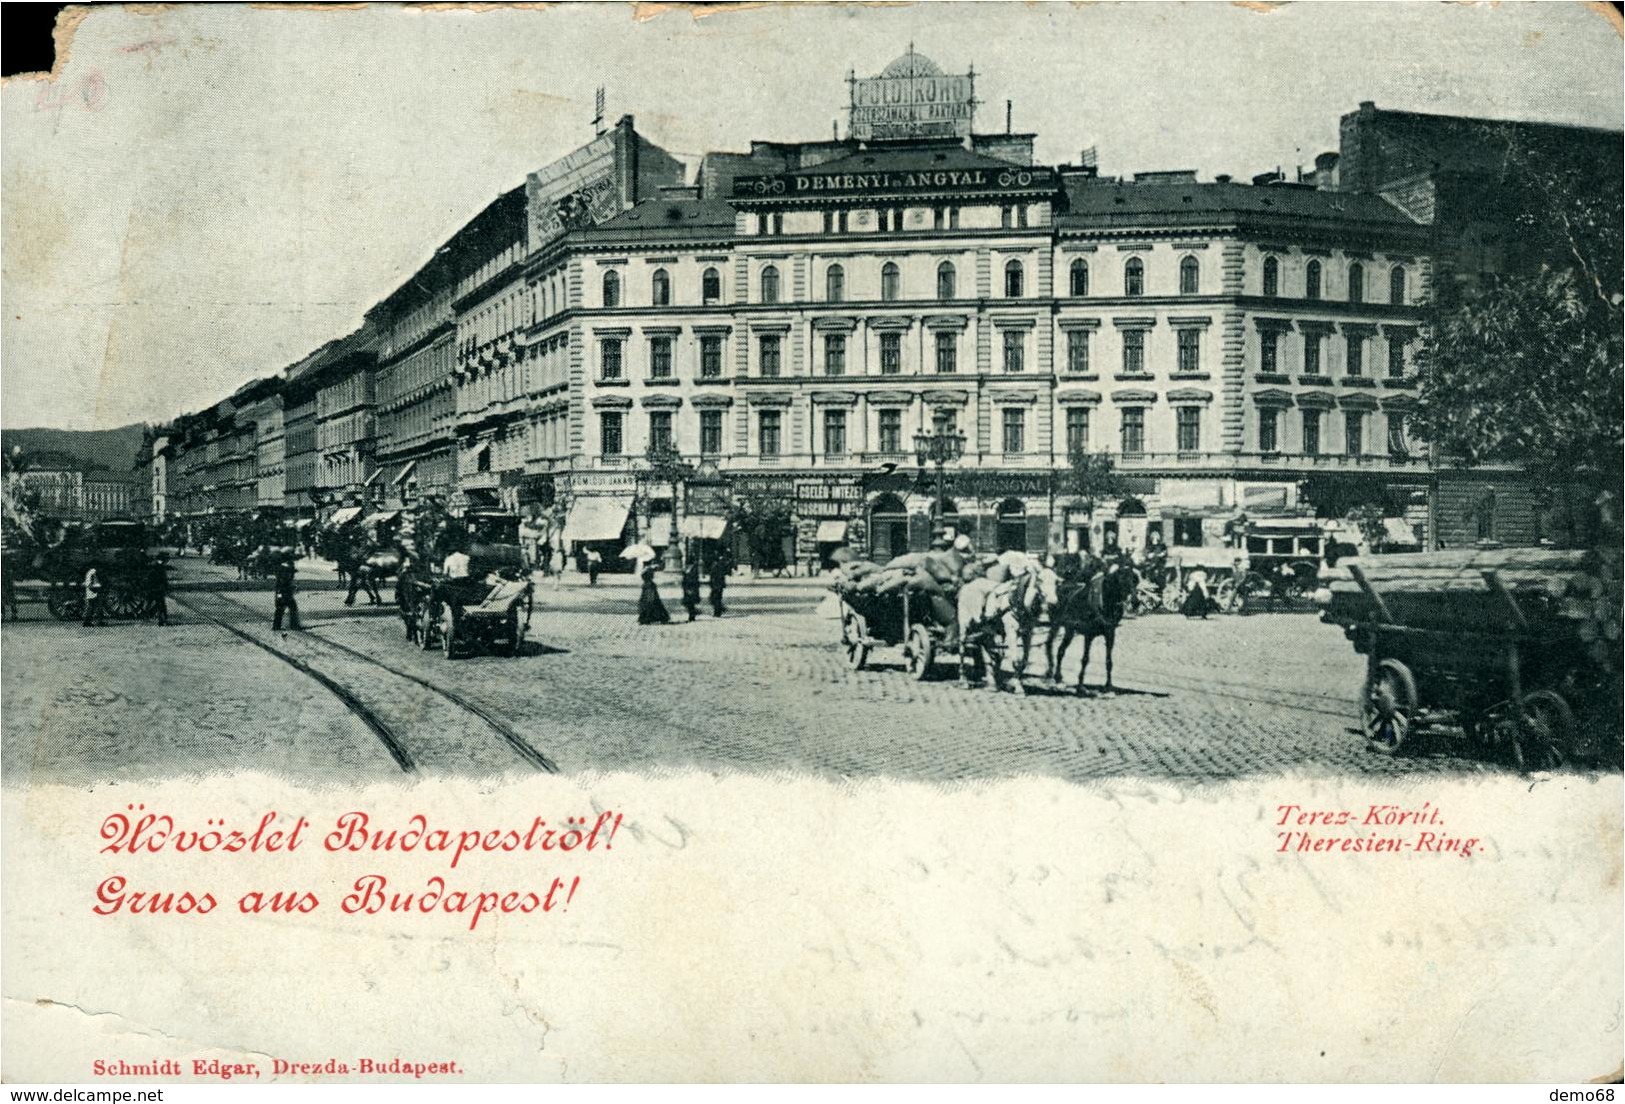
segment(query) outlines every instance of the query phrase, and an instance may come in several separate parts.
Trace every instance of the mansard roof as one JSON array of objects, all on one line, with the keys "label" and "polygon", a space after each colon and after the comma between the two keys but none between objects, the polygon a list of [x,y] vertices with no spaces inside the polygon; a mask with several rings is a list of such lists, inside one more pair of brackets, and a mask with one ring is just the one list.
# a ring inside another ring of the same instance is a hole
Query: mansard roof
[{"label": "mansard roof", "polygon": [[731,235],[735,222],[735,211],[727,202],[716,199],[657,197],[639,203],[602,223],[579,232],[580,240],[587,244],[633,243],[645,241],[690,238],[712,239],[720,234]]},{"label": "mansard roof", "polygon": [[1397,207],[1377,195],[1289,186],[1252,185],[1229,182],[1158,184],[1102,182],[1084,177],[1064,180],[1066,208],[1055,220],[1060,228],[1092,228],[1122,226],[1146,226],[1247,216],[1323,222],[1365,224],[1375,227],[1417,227],[1421,225]]}]

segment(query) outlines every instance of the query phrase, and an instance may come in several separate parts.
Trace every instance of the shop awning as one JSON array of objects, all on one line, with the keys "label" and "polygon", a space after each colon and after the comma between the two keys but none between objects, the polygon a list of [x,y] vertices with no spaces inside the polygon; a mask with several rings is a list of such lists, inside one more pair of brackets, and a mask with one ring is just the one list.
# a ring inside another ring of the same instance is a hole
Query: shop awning
[{"label": "shop awning", "polygon": [[376,469],[363,481],[363,486],[370,486],[378,480],[383,473],[382,469]]},{"label": "shop awning", "polygon": [[619,539],[625,526],[627,517],[632,505],[632,496],[583,496],[577,498],[570,507],[563,538],[568,542],[606,541]]},{"label": "shop awning", "polygon": [[823,520],[818,523],[816,534],[816,542],[821,544],[826,543],[840,543],[846,540],[848,522],[844,520]]},{"label": "shop awning", "polygon": [[1391,545],[1419,545],[1420,542],[1410,522],[1403,518],[1384,518],[1383,523],[1386,542]]},{"label": "shop awning", "polygon": [[352,521],[362,513],[362,507],[345,507],[335,512],[329,520],[329,524],[335,526],[345,525]]},{"label": "shop awning", "polygon": [[723,539],[728,527],[728,519],[720,516],[695,514],[683,517],[681,523],[681,534],[686,538],[716,540]]},{"label": "shop awning", "polygon": [[648,530],[645,536],[646,543],[656,547],[666,547],[671,544],[672,522],[671,514],[651,516]]},{"label": "shop awning", "polygon": [[302,530],[310,526],[314,523],[314,519],[307,518],[298,520],[295,524],[295,530]]},{"label": "shop awning", "polygon": [[378,524],[390,522],[399,516],[399,511],[384,511],[372,514],[363,519],[363,525],[368,527]]},{"label": "shop awning", "polygon": [[411,461],[404,465],[391,482],[394,485],[398,486],[411,475],[416,466],[417,461]]}]

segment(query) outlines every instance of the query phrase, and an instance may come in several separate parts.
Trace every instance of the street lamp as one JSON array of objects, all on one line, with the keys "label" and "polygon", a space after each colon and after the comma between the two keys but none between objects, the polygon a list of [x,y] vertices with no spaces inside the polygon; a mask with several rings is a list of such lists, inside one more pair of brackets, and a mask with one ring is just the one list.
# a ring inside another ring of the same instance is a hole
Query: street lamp
[{"label": "street lamp", "polygon": [[920,431],[914,435],[915,452],[919,465],[922,469],[928,462],[935,465],[937,474],[937,523],[945,533],[944,518],[944,469],[946,464],[960,459],[964,452],[966,438],[963,433],[940,427],[933,432]]}]

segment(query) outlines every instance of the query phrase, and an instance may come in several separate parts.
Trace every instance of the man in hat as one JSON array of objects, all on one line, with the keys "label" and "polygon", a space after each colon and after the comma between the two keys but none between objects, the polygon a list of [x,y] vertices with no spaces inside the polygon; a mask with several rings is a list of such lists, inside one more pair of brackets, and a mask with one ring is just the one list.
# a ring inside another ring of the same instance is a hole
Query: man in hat
[{"label": "man in hat", "polygon": [[710,600],[714,617],[720,618],[725,611],[723,596],[729,569],[726,553],[718,551],[711,560],[709,577],[710,589]]},{"label": "man in hat", "polygon": [[587,571],[589,578],[589,586],[596,586],[602,566],[602,555],[597,549],[589,548],[586,554]]},{"label": "man in hat", "polygon": [[290,549],[279,558],[274,571],[275,587],[273,630],[281,632],[285,611],[288,617],[288,627],[296,632],[302,630],[295,594],[296,558]]},{"label": "man in hat", "polygon": [[167,601],[169,590],[168,572],[169,568],[166,556],[159,554],[153,561],[150,568],[150,580],[151,598],[156,604],[157,625],[166,627],[169,623],[168,618]]}]

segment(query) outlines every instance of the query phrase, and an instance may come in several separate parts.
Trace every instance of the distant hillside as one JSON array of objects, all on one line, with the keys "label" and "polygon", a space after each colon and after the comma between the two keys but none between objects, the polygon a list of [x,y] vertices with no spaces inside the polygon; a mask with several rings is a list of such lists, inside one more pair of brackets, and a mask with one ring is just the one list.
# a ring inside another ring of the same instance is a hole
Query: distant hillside
[{"label": "distant hillside", "polygon": [[142,441],[143,425],[136,423],[115,429],[95,431],[80,431],[39,428],[0,431],[0,446],[8,455],[13,447],[21,446],[25,455],[53,450],[73,455],[89,467],[100,466],[119,473],[129,472],[135,463]]}]

